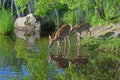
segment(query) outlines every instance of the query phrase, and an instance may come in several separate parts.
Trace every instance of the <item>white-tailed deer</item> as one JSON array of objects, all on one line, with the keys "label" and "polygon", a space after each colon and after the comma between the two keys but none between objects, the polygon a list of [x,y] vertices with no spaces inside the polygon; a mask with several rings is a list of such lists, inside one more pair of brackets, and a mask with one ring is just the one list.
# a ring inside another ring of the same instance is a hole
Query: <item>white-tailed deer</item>
[{"label": "white-tailed deer", "polygon": [[80,66],[85,65],[89,62],[89,56],[87,55],[78,55],[80,56],[76,56],[73,60],[69,60],[69,66],[72,64],[75,68],[75,69]]},{"label": "white-tailed deer", "polygon": [[69,67],[69,63],[67,58],[63,58],[65,57],[60,54],[55,55],[51,54],[49,54],[49,59],[48,57],[49,62],[54,61],[56,65],[57,66],[64,69]]},{"label": "white-tailed deer", "polygon": [[77,36],[77,43],[76,41],[77,48],[77,52],[79,56],[80,41],[81,35],[81,33],[84,31],[86,31],[86,35],[87,35],[88,31],[91,36],[90,25],[90,24],[86,22],[84,23],[83,23],[72,28],[71,32],[76,32]]},{"label": "white-tailed deer", "polygon": [[85,31],[87,32],[86,35],[89,31],[90,36],[91,34],[90,27],[90,23],[84,22],[86,23],[83,23],[72,28],[72,32],[76,32],[80,34],[80,36],[82,32]]},{"label": "white-tailed deer", "polygon": [[60,45],[61,41],[65,40],[63,41],[65,42],[64,46],[66,46],[66,42],[67,40],[69,44],[67,45],[69,45],[69,49],[70,49],[70,45],[69,34],[71,30],[71,27],[69,25],[65,24],[63,25],[62,26],[59,30],[58,28],[58,30],[55,34],[54,38],[52,39],[50,35],[49,36],[50,41],[49,42],[49,49],[56,41],[57,43],[57,49],[57,53],[61,53],[59,52],[58,51],[62,50],[61,49],[61,46]]}]

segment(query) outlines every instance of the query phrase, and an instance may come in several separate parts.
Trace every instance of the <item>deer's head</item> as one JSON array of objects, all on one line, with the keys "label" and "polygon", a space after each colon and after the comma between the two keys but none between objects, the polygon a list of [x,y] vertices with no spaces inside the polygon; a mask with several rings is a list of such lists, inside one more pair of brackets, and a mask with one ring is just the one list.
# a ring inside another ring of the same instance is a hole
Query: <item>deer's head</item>
[{"label": "deer's head", "polygon": [[49,44],[48,48],[49,46],[49,48],[54,44],[55,40],[51,38],[50,34],[49,36],[49,40],[50,38]]}]

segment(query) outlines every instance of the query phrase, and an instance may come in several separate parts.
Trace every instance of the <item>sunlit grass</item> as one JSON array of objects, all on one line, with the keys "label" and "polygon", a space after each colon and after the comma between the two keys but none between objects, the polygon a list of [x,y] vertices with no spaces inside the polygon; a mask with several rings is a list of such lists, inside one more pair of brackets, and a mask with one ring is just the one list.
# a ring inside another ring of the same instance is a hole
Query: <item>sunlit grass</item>
[{"label": "sunlit grass", "polygon": [[0,11],[0,33],[2,34],[6,34],[13,31],[13,26],[12,13],[9,11],[7,11],[3,9],[1,10]]}]

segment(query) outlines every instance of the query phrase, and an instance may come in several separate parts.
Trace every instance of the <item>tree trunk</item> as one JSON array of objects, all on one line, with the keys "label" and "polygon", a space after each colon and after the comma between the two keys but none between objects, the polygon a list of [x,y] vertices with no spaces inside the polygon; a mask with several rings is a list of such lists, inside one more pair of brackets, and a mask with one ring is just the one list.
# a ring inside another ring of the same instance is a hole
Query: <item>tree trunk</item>
[{"label": "tree trunk", "polygon": [[99,7],[98,9],[97,7],[98,14],[102,20],[103,19],[105,18],[105,13],[103,7]]},{"label": "tree trunk", "polygon": [[118,12],[120,12],[120,7],[118,3],[114,0],[112,0],[114,4],[114,5]]},{"label": "tree trunk", "polygon": [[14,2],[15,1],[11,0],[11,11],[13,14],[13,6]]},{"label": "tree trunk", "polygon": [[34,0],[34,13],[36,9],[36,0]]},{"label": "tree trunk", "polygon": [[80,15],[81,17],[80,12],[81,12],[79,6],[78,9],[78,20],[77,24],[80,24],[80,18],[81,20]]},{"label": "tree trunk", "polygon": [[32,13],[30,6],[30,3],[28,3],[28,9],[29,13]]},{"label": "tree trunk", "polygon": [[30,2],[28,2],[28,9],[29,13],[32,13],[30,5]]},{"label": "tree trunk", "polygon": [[20,17],[20,13],[18,8],[14,0],[14,4],[17,12],[18,17]]},{"label": "tree trunk", "polygon": [[55,12],[55,13],[57,21],[57,25],[56,30],[59,29],[60,24],[59,21],[60,23],[59,18],[58,9],[56,7]]},{"label": "tree trunk", "polygon": [[3,0],[3,6],[2,6],[4,9],[5,5],[6,0]]},{"label": "tree trunk", "polygon": [[2,0],[0,0],[0,4],[2,7]]},{"label": "tree trunk", "polygon": [[95,6],[97,6],[97,8],[96,8],[99,16],[102,20],[103,19],[105,18],[105,14],[103,6],[103,2],[104,0],[100,2],[102,3],[98,5],[96,1],[94,0],[91,1],[93,2]]},{"label": "tree trunk", "polygon": [[85,21],[87,21],[89,17],[88,18],[89,12],[88,6],[85,12],[86,13],[85,16]]}]

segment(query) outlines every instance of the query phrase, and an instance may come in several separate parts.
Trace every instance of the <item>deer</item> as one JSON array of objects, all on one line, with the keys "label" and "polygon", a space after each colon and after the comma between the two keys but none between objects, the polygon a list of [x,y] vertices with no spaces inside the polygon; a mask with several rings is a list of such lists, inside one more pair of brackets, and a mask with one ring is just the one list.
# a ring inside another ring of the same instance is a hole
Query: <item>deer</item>
[{"label": "deer", "polygon": [[67,58],[66,58],[60,54],[55,55],[51,54],[49,54],[48,62],[51,63],[49,62],[54,61],[57,67],[63,68],[64,69],[69,67],[69,63]]},{"label": "deer", "polygon": [[69,61],[69,66],[72,64],[76,70],[79,66],[86,65],[89,61],[89,56],[87,55],[78,55],[80,56],[77,55],[74,59],[70,60]]},{"label": "deer", "polygon": [[66,41],[68,41],[68,47],[69,45],[68,51],[70,51],[70,44],[69,35],[71,31],[71,29],[72,29],[70,25],[65,24],[61,26],[62,27],[58,29],[55,34],[54,38],[51,38],[50,34],[49,36],[49,40],[50,39],[48,48],[49,47],[50,48],[56,41],[57,43],[57,53],[60,53],[61,49],[61,47],[60,43],[64,40],[64,50],[66,46]]},{"label": "deer", "polygon": [[90,25],[90,23],[84,22],[85,23],[81,23],[80,25],[75,26],[72,28],[72,32],[76,32],[80,34],[81,37],[81,33],[84,31],[86,31],[87,32],[86,35],[87,35],[88,31],[91,36]]},{"label": "deer", "polygon": [[77,36],[77,43],[76,41],[77,48],[77,52],[79,56],[80,41],[81,35],[81,33],[84,31],[86,31],[86,36],[89,31],[90,36],[91,34],[90,27],[90,23],[85,22],[81,24],[73,27],[71,31],[72,32],[76,32]]}]

